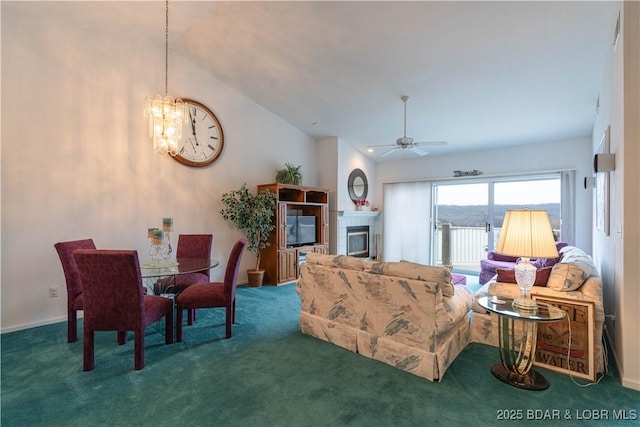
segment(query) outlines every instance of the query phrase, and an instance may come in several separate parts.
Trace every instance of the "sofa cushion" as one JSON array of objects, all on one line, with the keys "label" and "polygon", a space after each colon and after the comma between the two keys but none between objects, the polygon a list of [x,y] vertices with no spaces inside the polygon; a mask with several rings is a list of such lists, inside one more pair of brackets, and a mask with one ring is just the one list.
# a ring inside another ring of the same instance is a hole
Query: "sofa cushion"
[{"label": "sofa cushion", "polygon": [[401,261],[399,262],[391,262],[375,263],[371,265],[371,272],[396,277],[420,280],[425,282],[436,283],[440,286],[443,296],[451,298],[454,294],[454,287],[451,281],[451,273],[447,267],[439,266],[432,266],[424,265],[407,261]]},{"label": "sofa cushion", "polygon": [[[546,267],[544,268],[537,269],[536,274],[536,278],[533,286],[547,286],[547,282],[553,267]],[[497,269],[497,281],[501,282],[510,283],[517,283],[515,276],[515,269]]]},{"label": "sofa cushion", "polygon": [[306,257],[306,262],[331,267],[335,267],[358,271],[363,271],[371,266],[372,262],[371,262],[364,258],[360,258],[341,255],[332,255],[313,253],[309,253]]},{"label": "sofa cushion", "polygon": [[592,258],[580,249],[572,246],[568,246],[561,249],[561,261],[555,265],[552,269],[547,285],[550,288],[557,291],[566,292],[577,290],[589,277],[598,276],[598,273]]}]

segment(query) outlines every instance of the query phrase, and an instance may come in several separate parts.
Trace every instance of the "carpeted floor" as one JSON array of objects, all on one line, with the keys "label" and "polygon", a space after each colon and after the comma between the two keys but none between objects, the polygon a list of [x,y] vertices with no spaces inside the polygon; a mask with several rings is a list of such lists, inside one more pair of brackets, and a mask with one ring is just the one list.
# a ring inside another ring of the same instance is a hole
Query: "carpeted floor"
[{"label": "carpeted floor", "polygon": [[[145,370],[133,371],[133,341],[118,347],[115,333],[99,333],[96,337],[96,366],[93,372],[82,372],[82,339],[73,344],[66,343],[66,322],[2,335],[1,420],[3,426],[422,426],[487,426],[512,423],[515,417],[522,424],[553,426],[626,426],[639,424],[640,393],[622,387],[612,372],[597,385],[582,389],[565,376],[541,370],[551,384],[549,390],[534,392],[513,388],[495,379],[488,368],[500,359],[497,349],[479,344],[470,344],[447,371],[441,383],[433,383],[302,334],[297,329],[299,303],[294,284],[278,287],[238,288],[237,317],[233,339],[224,339],[224,310],[199,310],[196,325],[185,327],[185,342],[165,346],[162,324],[153,325],[146,333]],[[624,416],[635,419],[613,420]]]}]

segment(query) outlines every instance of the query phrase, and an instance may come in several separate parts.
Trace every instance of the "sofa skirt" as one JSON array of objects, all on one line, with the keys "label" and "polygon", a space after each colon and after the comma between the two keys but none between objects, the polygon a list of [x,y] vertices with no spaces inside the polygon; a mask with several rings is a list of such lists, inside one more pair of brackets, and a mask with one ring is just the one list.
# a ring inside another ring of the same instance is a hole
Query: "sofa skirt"
[{"label": "sofa skirt", "polygon": [[364,356],[384,363],[412,374],[433,381],[441,381],[444,373],[470,341],[470,325],[466,316],[443,337],[438,338],[439,344],[434,352],[429,351],[406,345],[387,337],[381,336],[375,336],[365,331],[352,328],[306,312],[301,312],[299,325],[302,332]]}]

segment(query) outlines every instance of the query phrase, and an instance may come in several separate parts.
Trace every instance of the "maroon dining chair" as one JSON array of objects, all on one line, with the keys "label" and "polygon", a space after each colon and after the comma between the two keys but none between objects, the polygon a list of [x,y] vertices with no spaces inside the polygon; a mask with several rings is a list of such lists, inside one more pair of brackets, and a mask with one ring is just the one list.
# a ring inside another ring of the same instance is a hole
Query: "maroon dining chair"
[{"label": "maroon dining chair", "polygon": [[[180,262],[180,258],[200,258],[211,259],[211,247],[213,244],[213,234],[180,234],[178,237],[178,246],[176,250],[176,261]],[[209,269],[195,273],[183,274],[173,277],[160,280],[154,285],[154,290],[156,294],[165,293],[179,293],[183,291],[188,287],[197,283],[210,283]]]},{"label": "maroon dining chair", "polygon": [[81,283],[77,266],[73,254],[77,249],[96,249],[95,245],[92,239],[59,242],[54,245],[60,259],[65,277],[67,293],[68,341],[69,343],[77,341],[77,312],[83,309],[82,283]]},{"label": "maroon dining chair", "polygon": [[[179,264],[181,258],[199,258],[210,259],[211,255],[213,239],[213,235],[209,234],[179,234],[178,239],[176,253],[176,259]],[[154,291],[156,294],[169,293],[179,294],[193,284],[210,282],[210,272],[208,269],[201,272],[196,272],[159,280],[154,286]],[[195,310],[188,310],[188,324],[191,325],[196,317]]]},{"label": "maroon dining chair", "polygon": [[120,344],[126,342],[126,331],[134,331],[134,365],[136,371],[144,368],[144,344],[146,327],[165,317],[165,344],[173,343],[173,301],[167,298],[144,294],[137,252],[132,250],[100,250],[82,249],[75,252],[74,256],[83,286],[84,318],[83,351],[83,371],[94,370],[94,339],[95,331],[118,331]]},{"label": "maroon dining chair", "polygon": [[224,307],[226,311],[226,338],[232,337],[232,324],[235,323],[236,307],[236,289],[238,272],[242,255],[246,244],[246,239],[240,239],[234,245],[229,255],[223,282],[219,282],[203,283],[192,285],[187,288],[177,296],[176,339],[179,343],[183,337],[182,312],[185,309],[208,308]]}]

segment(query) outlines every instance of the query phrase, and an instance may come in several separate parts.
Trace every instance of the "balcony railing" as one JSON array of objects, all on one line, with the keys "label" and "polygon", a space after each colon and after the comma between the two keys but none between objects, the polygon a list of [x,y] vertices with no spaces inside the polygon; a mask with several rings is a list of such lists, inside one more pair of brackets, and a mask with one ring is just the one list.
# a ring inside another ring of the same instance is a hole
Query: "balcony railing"
[{"label": "balcony railing", "polygon": [[455,269],[460,269],[474,271],[479,271],[480,267],[480,260],[486,258],[487,244],[487,235],[484,227],[459,227],[446,225],[445,227],[439,226],[435,237],[437,252],[436,256],[437,264],[453,265]]},{"label": "balcony railing", "polygon": [[[437,251],[436,258],[437,264],[452,265],[457,269],[473,271],[480,271],[480,260],[486,258],[487,250],[487,234],[484,227],[464,227],[452,226],[449,224],[443,224],[438,226],[437,232],[435,238]],[[494,228],[494,243],[493,247],[495,247],[501,230],[501,228]],[[559,235],[559,230],[554,230],[554,235]]]}]

